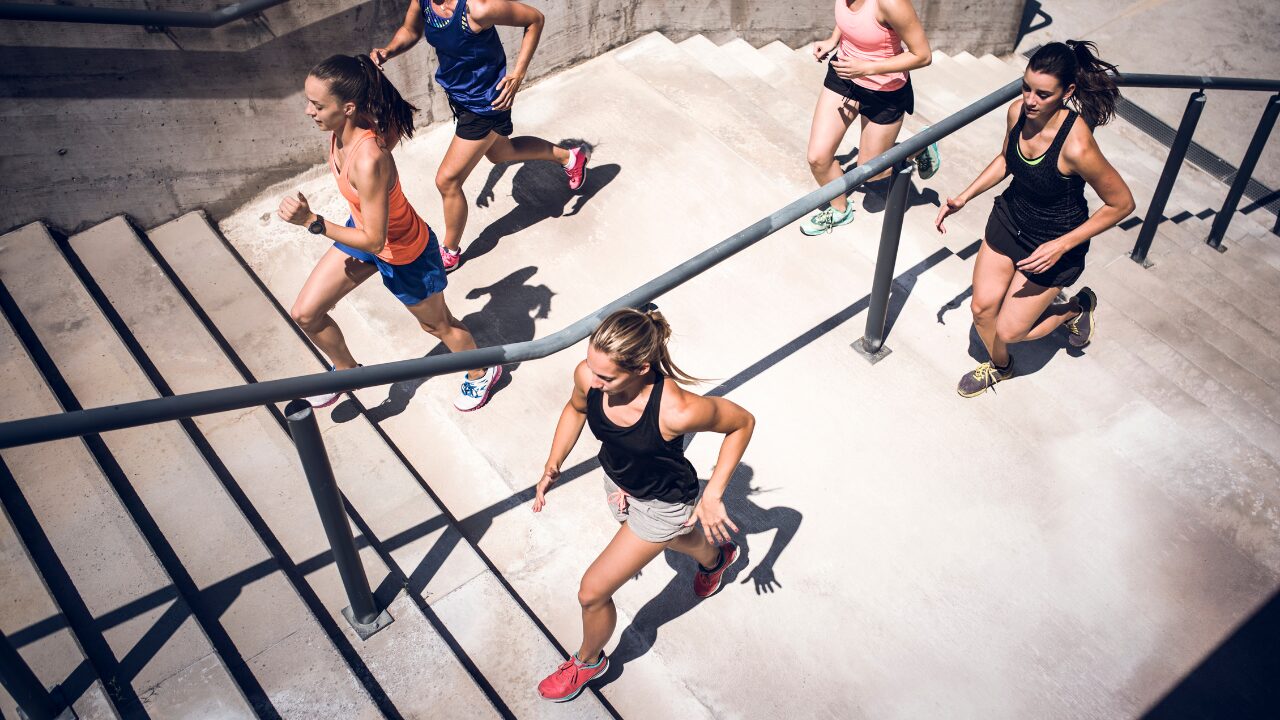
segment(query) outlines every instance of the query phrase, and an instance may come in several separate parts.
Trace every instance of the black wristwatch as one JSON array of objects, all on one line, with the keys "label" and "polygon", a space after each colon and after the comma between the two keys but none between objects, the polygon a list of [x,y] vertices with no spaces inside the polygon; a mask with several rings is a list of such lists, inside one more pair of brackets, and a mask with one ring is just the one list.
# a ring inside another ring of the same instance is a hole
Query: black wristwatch
[{"label": "black wristwatch", "polygon": [[317,213],[315,220],[306,227],[311,234],[322,235],[325,233],[325,219]]}]

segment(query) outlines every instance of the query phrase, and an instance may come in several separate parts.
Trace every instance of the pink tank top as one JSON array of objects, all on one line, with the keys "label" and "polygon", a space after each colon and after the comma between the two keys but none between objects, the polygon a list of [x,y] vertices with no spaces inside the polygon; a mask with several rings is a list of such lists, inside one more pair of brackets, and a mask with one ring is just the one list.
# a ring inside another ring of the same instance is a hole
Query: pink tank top
[{"label": "pink tank top", "polygon": [[[414,261],[427,246],[430,236],[429,226],[414,210],[404,196],[398,176],[390,191],[388,201],[388,219],[386,243],[377,256],[382,260],[393,265],[403,265]],[[357,228],[364,227],[358,191],[350,184],[348,172],[357,147],[370,140],[377,142],[377,135],[372,129],[365,129],[354,139],[346,153],[346,160],[339,170],[336,133],[331,137],[330,166],[341,194],[346,200]]]},{"label": "pink tank top", "polygon": [[[892,28],[886,27],[877,20],[878,0],[865,0],[861,8],[852,12],[845,0],[835,0],[835,18],[841,37],[838,54],[842,58],[869,61],[881,61],[903,53],[902,39]],[[906,71],[866,76],[854,79],[854,83],[872,90],[894,90],[906,85],[908,75]]]}]

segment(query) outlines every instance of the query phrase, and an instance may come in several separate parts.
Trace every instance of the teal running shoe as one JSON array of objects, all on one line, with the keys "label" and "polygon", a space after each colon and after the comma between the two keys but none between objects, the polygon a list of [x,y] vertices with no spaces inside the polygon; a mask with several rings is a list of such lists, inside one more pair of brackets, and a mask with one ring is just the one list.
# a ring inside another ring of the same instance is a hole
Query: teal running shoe
[{"label": "teal running shoe", "polygon": [[851,223],[855,214],[851,203],[843,213],[829,207],[814,214],[804,221],[800,227],[802,234],[809,236],[813,236],[832,231],[834,228]]},{"label": "teal running shoe", "polygon": [[917,176],[922,180],[930,178],[937,173],[941,166],[941,158],[937,143],[933,143],[920,153],[914,158],[917,169]]}]

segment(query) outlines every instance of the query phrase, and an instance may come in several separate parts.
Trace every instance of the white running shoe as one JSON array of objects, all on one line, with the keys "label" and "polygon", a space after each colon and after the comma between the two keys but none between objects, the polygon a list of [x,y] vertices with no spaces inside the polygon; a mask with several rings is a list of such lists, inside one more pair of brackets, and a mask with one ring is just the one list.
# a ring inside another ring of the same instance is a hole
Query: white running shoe
[{"label": "white running shoe", "polygon": [[[317,409],[328,407],[334,403],[339,399],[341,393],[330,393],[319,395],[306,397],[305,400],[310,404],[312,408]],[[331,366],[328,369],[329,372],[334,372],[335,368]]]},{"label": "white running shoe", "polygon": [[460,388],[460,393],[454,404],[456,409],[463,412],[468,412],[476,410],[486,404],[503,372],[502,366],[496,365],[488,368],[483,376],[476,379],[464,378]]}]

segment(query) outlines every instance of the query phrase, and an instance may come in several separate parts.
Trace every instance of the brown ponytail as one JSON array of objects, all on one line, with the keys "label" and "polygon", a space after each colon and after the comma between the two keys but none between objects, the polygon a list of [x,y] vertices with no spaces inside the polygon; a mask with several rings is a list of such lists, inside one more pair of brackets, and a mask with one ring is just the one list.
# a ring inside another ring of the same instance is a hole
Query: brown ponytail
[{"label": "brown ponytail", "polygon": [[590,337],[591,346],[608,355],[613,362],[628,372],[636,372],[647,363],[666,377],[687,385],[702,382],[683,371],[672,361],[668,347],[668,341],[671,335],[671,327],[662,314],[655,309],[643,311],[629,308],[616,311],[606,318]]},{"label": "brown ponytail", "polygon": [[334,55],[315,66],[309,74],[314,77],[328,82],[331,90],[340,101],[356,103],[357,111],[371,118],[378,134],[385,137],[394,136],[402,139],[412,137],[414,130],[413,114],[419,109],[406,101],[385,75],[367,55]]},{"label": "brown ponytail", "polygon": [[1092,128],[1104,125],[1114,117],[1116,105],[1120,94],[1115,82],[1116,66],[1099,59],[1096,45],[1089,41],[1068,40],[1064,43],[1054,42],[1041,47],[1030,59],[1027,68],[1035,72],[1050,74],[1057,78],[1064,89],[1073,84],[1076,88],[1070,103]]}]

